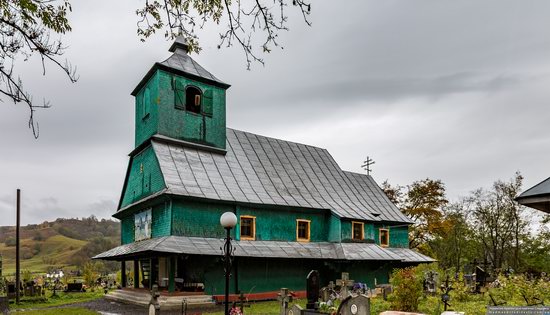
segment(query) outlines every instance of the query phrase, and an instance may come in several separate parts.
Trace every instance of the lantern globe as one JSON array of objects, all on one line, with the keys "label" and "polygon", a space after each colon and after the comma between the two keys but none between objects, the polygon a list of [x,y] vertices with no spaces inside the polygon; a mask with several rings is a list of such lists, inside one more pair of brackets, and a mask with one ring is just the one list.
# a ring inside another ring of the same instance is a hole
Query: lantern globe
[{"label": "lantern globe", "polygon": [[237,223],[237,218],[235,214],[231,212],[226,212],[222,214],[220,218],[220,223],[224,228],[228,228],[230,229],[235,227]]}]

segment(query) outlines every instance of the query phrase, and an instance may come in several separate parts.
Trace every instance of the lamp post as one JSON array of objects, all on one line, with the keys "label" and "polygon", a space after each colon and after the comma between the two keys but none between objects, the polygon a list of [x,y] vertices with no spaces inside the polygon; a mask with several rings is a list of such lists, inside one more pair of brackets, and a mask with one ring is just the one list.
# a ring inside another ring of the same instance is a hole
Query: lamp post
[{"label": "lamp post", "polygon": [[234,249],[231,243],[231,238],[230,233],[231,229],[235,227],[237,222],[237,218],[235,214],[231,212],[226,212],[221,215],[220,219],[220,223],[226,231],[226,236],[223,251],[224,256],[223,256],[225,276],[225,315],[229,315],[229,281],[231,272],[232,256]]}]

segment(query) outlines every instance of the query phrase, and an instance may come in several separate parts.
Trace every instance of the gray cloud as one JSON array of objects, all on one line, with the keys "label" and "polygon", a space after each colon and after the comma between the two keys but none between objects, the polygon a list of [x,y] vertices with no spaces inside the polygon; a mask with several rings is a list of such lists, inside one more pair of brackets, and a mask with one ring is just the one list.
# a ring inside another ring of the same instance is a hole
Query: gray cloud
[{"label": "gray cloud", "polygon": [[[518,169],[524,173],[527,185],[532,185],[546,177],[550,140],[546,126],[549,120],[550,50],[550,1],[370,1],[354,0],[338,5],[326,0],[313,3],[312,28],[305,27],[296,12],[290,12],[290,32],[281,34],[280,40],[284,47],[265,56],[266,64],[246,72],[242,53],[238,48],[217,50],[217,31],[202,30],[204,51],[194,59],[218,77],[232,85],[228,92],[228,126],[235,128],[327,148],[344,169],[361,171],[359,164],[368,154],[376,159],[375,178],[401,184],[425,177],[440,178],[446,182],[451,199],[499,178],[508,178]],[[21,76],[36,99],[49,99],[54,107],[37,113],[41,131],[40,140],[34,140],[26,128],[27,110],[6,101],[0,105],[0,225],[13,221],[15,188],[23,188],[24,222],[36,222],[61,216],[80,217],[92,214],[102,218],[114,212],[123,183],[128,154],[133,148],[133,100],[129,93],[154,62],[167,58],[169,44],[161,35],[141,44],[135,34],[135,9],[139,4],[132,0],[120,0],[115,7],[108,1],[90,1],[74,0],[72,17],[73,31],[64,38],[69,48],[65,57],[78,67],[81,80],[73,85],[55,68],[48,66],[46,78],[42,76],[36,59],[18,65]]]}]

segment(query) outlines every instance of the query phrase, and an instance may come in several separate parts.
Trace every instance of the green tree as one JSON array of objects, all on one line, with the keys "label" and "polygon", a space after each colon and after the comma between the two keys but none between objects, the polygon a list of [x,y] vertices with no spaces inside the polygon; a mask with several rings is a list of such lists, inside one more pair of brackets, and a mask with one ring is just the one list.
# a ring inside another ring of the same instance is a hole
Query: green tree
[{"label": "green tree", "polygon": [[511,180],[507,182],[500,180],[495,181],[490,190],[483,189],[479,189],[473,192],[471,199],[473,206],[472,211],[473,223],[475,227],[476,237],[481,241],[485,258],[492,263],[495,268],[501,268],[507,266],[511,266],[517,270],[519,266],[520,244],[522,238],[527,232],[528,222],[520,215],[524,208],[513,199],[520,194],[523,178],[518,171]]}]

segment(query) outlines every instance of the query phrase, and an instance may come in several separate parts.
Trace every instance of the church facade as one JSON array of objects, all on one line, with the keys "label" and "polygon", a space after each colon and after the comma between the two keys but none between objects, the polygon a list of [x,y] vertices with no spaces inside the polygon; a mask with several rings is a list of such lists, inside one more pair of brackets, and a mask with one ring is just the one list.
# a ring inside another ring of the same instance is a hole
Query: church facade
[{"label": "church facade", "polygon": [[121,261],[124,276],[126,262],[134,262],[134,287],[150,287],[154,282],[169,292],[202,290],[210,295],[223,294],[224,272],[221,260],[224,231],[218,220],[223,212],[232,211],[239,220],[231,233],[235,247],[231,284],[231,293],[262,293],[278,291],[282,286],[298,292],[305,289],[305,277],[312,268],[320,271],[322,285],[338,278],[341,272],[348,272],[353,280],[373,286],[377,283],[387,283],[392,268],[434,261],[408,248],[408,228],[411,222],[386,196],[371,176],[343,171],[325,149],[263,136],[226,127],[226,92],[229,86],[204,69],[189,56],[184,42],[178,38],[170,48],[171,55],[167,60],[154,64],[132,93],[135,98],[135,148],[130,154],[130,160],[117,212],[113,216],[121,221],[121,245],[93,258]]}]

